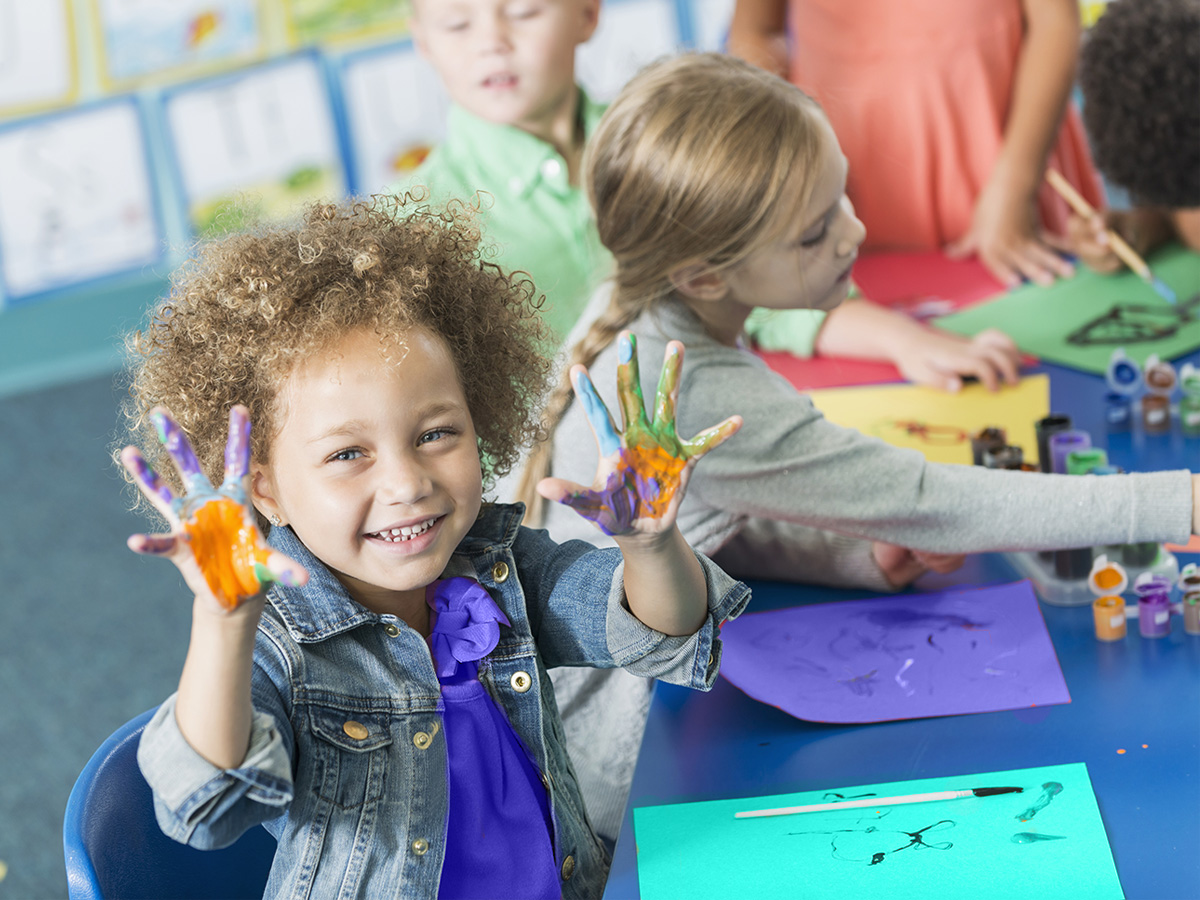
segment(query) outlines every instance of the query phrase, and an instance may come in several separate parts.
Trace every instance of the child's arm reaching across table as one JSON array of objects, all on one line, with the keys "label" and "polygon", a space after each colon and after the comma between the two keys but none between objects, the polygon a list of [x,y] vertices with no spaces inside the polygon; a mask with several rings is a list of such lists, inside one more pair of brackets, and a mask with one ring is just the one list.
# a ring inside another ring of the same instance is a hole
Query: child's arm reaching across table
[{"label": "child's arm reaching across table", "polygon": [[974,376],[990,390],[997,390],[1001,383],[1014,384],[1018,381],[1019,351],[1012,339],[996,329],[988,329],[970,339],[928,327],[898,312],[866,300],[848,300],[828,315],[817,336],[815,348],[822,355],[885,359],[891,361],[909,381],[955,392],[962,386],[962,376]]},{"label": "child's arm reaching across table", "polygon": [[246,496],[250,427],[246,407],[236,406],[231,409],[224,482],[216,489],[203,473],[187,437],[164,408],[151,412],[160,439],[180,472],[187,494],[177,498],[133,446],[125,448],[120,457],[141,491],[170,524],[169,533],[131,536],[127,545],[136,552],[171,559],[194,594],[193,625],[176,706],[176,718],[181,732],[195,751],[220,768],[234,768],[242,763],[249,743],[253,713],[250,686],[255,631],[263,608],[263,590],[272,581],[296,586],[307,581],[307,571],[285,555],[270,550],[262,539]]},{"label": "child's arm reaching across table", "polygon": [[583,366],[572,368],[572,381],[600,447],[600,464],[592,488],[556,478],[543,479],[537,487],[542,496],[570,506],[616,540],[625,561],[624,584],[630,611],[647,626],[668,635],[693,634],[707,613],[704,573],[675,523],[690,473],[697,460],[733,435],[742,424],[736,415],[684,442],[675,432],[675,413],[683,351],[680,342],[669,342],[657,392],[653,421],[647,416],[641,390],[635,340],[627,331],[619,337],[621,363],[617,374],[625,430],[619,433]]}]

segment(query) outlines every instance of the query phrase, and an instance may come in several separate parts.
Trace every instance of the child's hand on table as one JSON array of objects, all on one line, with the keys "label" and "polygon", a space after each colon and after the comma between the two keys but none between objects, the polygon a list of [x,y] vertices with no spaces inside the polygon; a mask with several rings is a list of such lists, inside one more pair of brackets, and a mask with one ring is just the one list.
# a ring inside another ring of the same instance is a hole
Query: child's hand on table
[{"label": "child's hand on table", "polygon": [[947,332],[918,326],[896,341],[891,353],[892,361],[907,380],[953,392],[961,389],[963,376],[974,377],[989,390],[996,391],[1002,382],[1015,385],[1019,379],[1020,352],[1012,339],[998,330],[988,329],[969,339]]},{"label": "child's hand on table", "polygon": [[736,415],[688,440],[680,440],[675,429],[675,413],[684,346],[677,341],[669,342],[658,386],[653,421],[647,417],[641,386],[634,335],[624,331],[617,340],[621,361],[618,371],[618,392],[625,428],[618,433],[609,412],[596,391],[584,366],[573,366],[570,376],[598,443],[600,462],[591,488],[558,478],[543,479],[537,487],[543,497],[565,504],[596,524],[605,534],[616,537],[638,534],[655,535],[672,530],[692,467],[704,455],[718,446],[740,429],[742,419]]},{"label": "child's hand on table", "polygon": [[947,255],[957,260],[975,254],[992,275],[1007,287],[1015,287],[1024,279],[1043,286],[1051,285],[1057,278],[1072,276],[1074,267],[1057,253],[1056,249],[1066,249],[1066,241],[1045,233],[1038,233],[1034,211],[1034,191],[1021,189],[1015,178],[1007,176],[1003,166],[998,165],[976,201],[971,224],[965,235],[947,247]]},{"label": "child's hand on table", "polygon": [[941,554],[918,551],[882,542],[874,542],[872,549],[873,557],[887,581],[894,589],[906,586],[918,577],[928,571],[944,574],[957,570],[964,563],[965,555],[959,554]]},{"label": "child's hand on table", "polygon": [[225,457],[225,480],[216,489],[204,474],[187,437],[165,409],[157,408],[150,413],[160,438],[181,475],[187,494],[177,498],[135,447],[125,447],[120,458],[144,495],[171,525],[166,534],[135,534],[128,539],[128,546],[137,553],[155,555],[172,560],[195,595],[216,610],[231,612],[244,602],[261,594],[266,584],[277,581],[291,586],[307,582],[307,570],[289,558],[268,548],[255,522],[254,510],[247,501],[246,481],[249,467],[250,426],[246,407],[238,405],[230,409],[230,425]]}]

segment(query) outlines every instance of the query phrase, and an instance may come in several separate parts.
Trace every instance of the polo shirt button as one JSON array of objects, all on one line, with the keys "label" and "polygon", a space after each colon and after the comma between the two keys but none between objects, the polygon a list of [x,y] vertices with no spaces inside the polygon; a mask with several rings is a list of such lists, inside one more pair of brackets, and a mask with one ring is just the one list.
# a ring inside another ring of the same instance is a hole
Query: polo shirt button
[{"label": "polo shirt button", "polygon": [[564,860],[561,869],[562,880],[566,881],[569,880],[573,875],[575,868],[575,861],[572,855],[568,855]]},{"label": "polo shirt button", "polygon": [[532,685],[532,680],[528,673],[521,671],[517,671],[510,677],[510,683],[513,689],[519,693],[524,693],[528,691]]},{"label": "polo shirt button", "polygon": [[395,623],[387,623],[384,627],[385,633],[390,637],[397,637],[400,633],[400,629]]},{"label": "polo shirt button", "polygon": [[556,159],[550,158],[543,161],[540,168],[542,175],[548,179],[557,177],[560,173],[562,169],[562,164]]},{"label": "polo shirt button", "polygon": [[502,584],[508,579],[510,570],[507,564],[502,561],[498,561],[492,568],[491,573],[493,581],[497,584]]},{"label": "polo shirt button", "polygon": [[369,732],[367,728],[360,722],[353,720],[347,720],[343,726],[343,731],[351,738],[355,740],[363,740],[368,736]]},{"label": "polo shirt button", "polygon": [[524,183],[521,178],[514,176],[509,179],[508,184],[509,190],[514,193],[520,193],[524,187]]},{"label": "polo shirt button", "polygon": [[414,854],[418,856],[422,856],[426,854],[429,848],[428,842],[424,839],[419,838],[412,841],[411,848]]}]

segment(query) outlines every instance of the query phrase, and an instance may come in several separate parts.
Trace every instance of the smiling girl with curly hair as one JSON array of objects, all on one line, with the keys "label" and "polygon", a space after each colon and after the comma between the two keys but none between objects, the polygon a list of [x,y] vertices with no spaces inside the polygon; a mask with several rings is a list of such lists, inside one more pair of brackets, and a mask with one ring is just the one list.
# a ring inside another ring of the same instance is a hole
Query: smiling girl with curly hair
[{"label": "smiling girl with curly hair", "polygon": [[[609,860],[586,815],[546,672],[553,666],[618,666],[707,690],[721,658],[717,625],[744,607],[749,592],[687,546],[673,522],[693,461],[737,429],[736,419],[689,442],[675,439],[670,391],[660,398],[655,417],[618,436],[598,405],[601,437],[615,452],[597,475],[598,492],[552,480],[543,495],[574,504],[643,512],[623,518],[594,515],[619,546],[605,551],[580,541],[561,545],[520,525],[523,507],[482,503],[483,487],[538,430],[534,413],[547,368],[531,285],[487,261],[470,211],[379,199],[349,207],[314,206],[299,225],[270,227],[206,244],[179,273],[146,329],[135,337],[130,428],[156,440],[123,450],[120,460],[171,530],[129,538],[130,549],[172,559],[194,595],[191,639],[179,686],[146,727],[138,755],[165,833],[200,848],[225,846],[259,822],[279,841],[266,893],[274,897],[599,897]],[[671,477],[624,478],[633,435],[644,457],[675,459]],[[154,469],[165,453],[179,472],[169,485]],[[674,346],[663,383],[678,377],[682,347]],[[623,410],[641,410],[641,398],[624,393]],[[633,344],[625,358],[637,382]],[[595,395],[582,368],[576,383]]]}]

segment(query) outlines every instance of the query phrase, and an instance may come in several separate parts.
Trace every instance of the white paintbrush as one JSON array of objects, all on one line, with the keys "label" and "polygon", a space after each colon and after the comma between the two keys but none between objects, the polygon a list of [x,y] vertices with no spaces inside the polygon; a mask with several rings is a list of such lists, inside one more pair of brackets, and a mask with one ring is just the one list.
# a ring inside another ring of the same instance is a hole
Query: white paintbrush
[{"label": "white paintbrush", "polygon": [[890,797],[863,798],[845,801],[760,810],[737,812],[734,818],[744,818],[778,816],[810,812],[831,811],[846,809],[928,802],[1023,792],[1023,787],[989,787],[918,794]]}]

